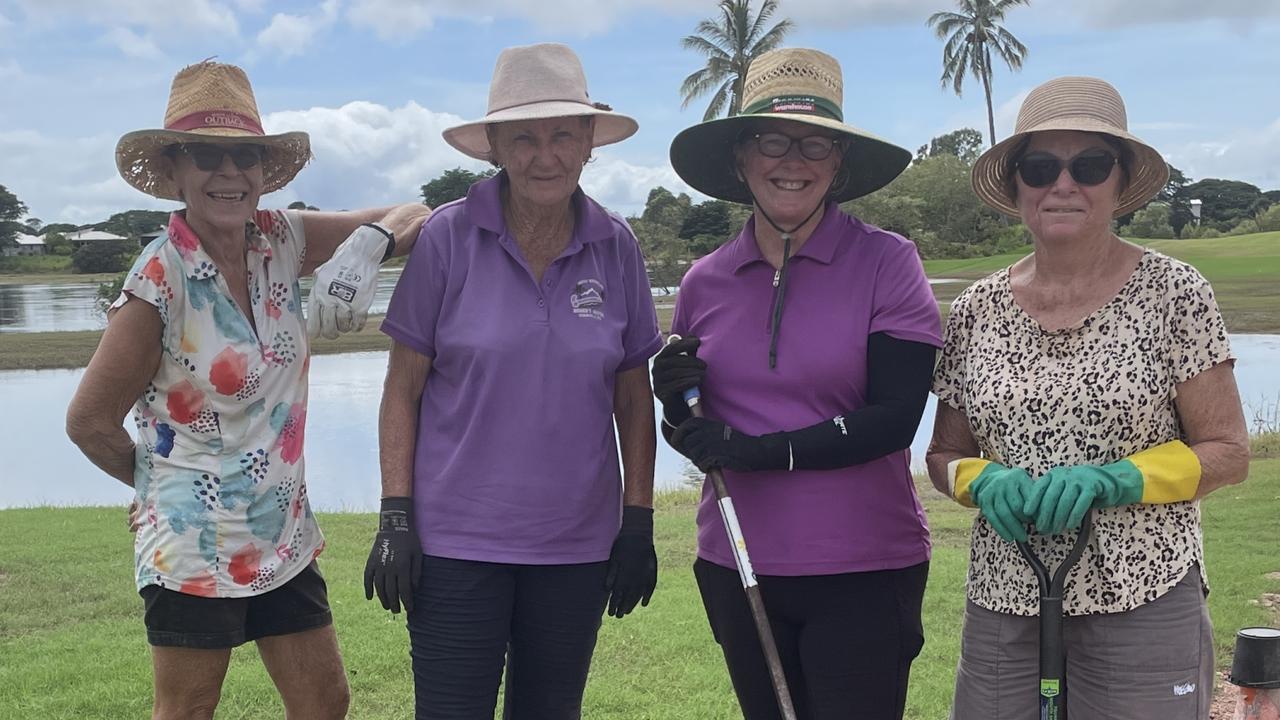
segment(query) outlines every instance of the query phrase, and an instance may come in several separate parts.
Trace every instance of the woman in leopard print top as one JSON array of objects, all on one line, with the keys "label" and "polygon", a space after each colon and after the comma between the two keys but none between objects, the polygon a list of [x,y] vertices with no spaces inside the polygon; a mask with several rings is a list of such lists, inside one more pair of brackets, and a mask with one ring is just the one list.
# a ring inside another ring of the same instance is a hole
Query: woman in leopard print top
[{"label": "woman in leopard print top", "polygon": [[1204,718],[1211,698],[1213,660],[1198,499],[1217,488],[1244,480],[1248,468],[1248,441],[1225,327],[1208,282],[1191,266],[1122,240],[1111,232],[1111,220],[1145,205],[1167,182],[1167,166],[1156,151],[1127,132],[1124,104],[1113,87],[1093,78],[1057,78],[1032,91],[1021,108],[1014,135],[985,152],[972,169],[975,192],[991,207],[1022,219],[1034,239],[1034,253],[968,288],[952,305],[933,389],[940,401],[927,463],[936,488],[979,511],[973,525],[964,632],[953,713],[954,718],[1027,718],[1036,712],[1038,588],[1013,542],[1026,539],[1051,568],[1066,557],[1085,512],[1094,512],[1093,530],[1083,557],[1068,576],[1065,595],[1068,708],[1071,718]]}]

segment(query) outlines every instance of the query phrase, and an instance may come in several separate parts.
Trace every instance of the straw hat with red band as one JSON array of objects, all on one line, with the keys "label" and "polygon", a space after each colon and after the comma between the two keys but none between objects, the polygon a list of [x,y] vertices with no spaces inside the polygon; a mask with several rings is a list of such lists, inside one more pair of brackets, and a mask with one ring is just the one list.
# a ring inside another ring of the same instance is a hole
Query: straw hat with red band
[{"label": "straw hat with red band", "polygon": [[972,186],[979,198],[990,207],[1015,218],[1020,216],[1013,190],[1013,155],[1032,133],[1050,130],[1070,130],[1108,135],[1127,147],[1133,157],[1126,168],[1127,182],[1120,193],[1113,216],[1119,217],[1142,207],[1163,189],[1168,179],[1168,165],[1158,151],[1128,132],[1126,108],[1117,90],[1110,84],[1097,78],[1068,76],[1049,80],[1031,91],[1021,106],[1013,134],[984,152],[975,163],[971,173]]},{"label": "straw hat with red band", "polygon": [[206,61],[181,69],[174,78],[162,129],[141,130],[128,133],[119,140],[116,149],[116,162],[120,174],[129,184],[147,194],[164,199],[179,200],[177,187],[166,171],[163,158],[170,146],[186,143],[237,144],[261,145],[267,149],[262,161],[264,194],[279,189],[291,181],[311,157],[309,138],[306,132],[290,132],[272,135],[265,134],[252,89],[244,72],[236,66]]},{"label": "straw hat with red band", "polygon": [[848,176],[833,189],[832,199],[841,202],[865,195],[889,183],[907,167],[912,156],[909,151],[844,122],[842,113],[843,87],[841,69],[834,57],[815,50],[788,48],[767,52],[751,62],[744,84],[741,114],[735,116],[708,121],[686,129],[677,135],[670,148],[671,163],[678,175],[693,188],[711,197],[743,204],[752,204],[752,198],[745,182],[739,177],[734,154],[735,143],[752,122],[767,118],[788,120],[837,131],[844,151],[840,174]]}]

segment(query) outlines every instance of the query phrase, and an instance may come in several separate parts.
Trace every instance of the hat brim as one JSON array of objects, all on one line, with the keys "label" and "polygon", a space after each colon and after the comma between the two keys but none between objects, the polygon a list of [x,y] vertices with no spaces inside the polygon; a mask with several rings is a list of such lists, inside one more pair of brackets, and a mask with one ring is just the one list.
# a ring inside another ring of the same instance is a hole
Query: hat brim
[{"label": "hat brim", "polygon": [[841,134],[847,145],[842,163],[845,172],[849,173],[849,180],[831,197],[838,202],[844,202],[870,193],[886,185],[898,176],[910,163],[912,156],[909,151],[867,132],[833,119],[805,114],[771,113],[734,116],[708,121],[685,129],[676,136],[670,147],[670,162],[682,180],[699,192],[714,198],[751,206],[753,200],[746,183],[738,178],[734,157],[734,144],[742,130],[752,121],[771,119],[789,120],[836,131]]},{"label": "hat brim", "polygon": [[132,186],[145,193],[161,199],[181,200],[177,187],[161,163],[168,146],[184,143],[236,144],[253,144],[268,147],[268,152],[262,161],[264,194],[280,189],[293,179],[311,158],[309,134],[299,131],[270,135],[258,135],[235,128],[209,128],[198,131],[186,132],[159,129],[141,130],[127,133],[118,141],[116,149],[116,164],[121,177]]},{"label": "hat brim", "polygon": [[1125,144],[1133,154],[1133,164],[1128,169],[1128,182],[1118,198],[1113,217],[1120,217],[1141,208],[1159,193],[1167,184],[1169,175],[1168,165],[1159,152],[1132,134],[1120,130],[1109,124],[1087,117],[1063,117],[1045,122],[1025,131],[1014,134],[984,152],[975,163],[971,172],[971,181],[974,192],[988,206],[1015,219],[1021,217],[1015,198],[1011,193],[1009,156],[1023,140],[1034,133],[1055,130],[1068,130],[1108,135]]},{"label": "hat brim", "polygon": [[638,129],[637,120],[625,115],[570,101],[548,101],[501,110],[490,114],[481,119],[449,128],[443,132],[443,137],[448,144],[470,157],[484,161],[491,161],[491,152],[486,129],[489,124],[568,117],[591,116],[595,117],[593,148],[622,141],[635,133]]}]

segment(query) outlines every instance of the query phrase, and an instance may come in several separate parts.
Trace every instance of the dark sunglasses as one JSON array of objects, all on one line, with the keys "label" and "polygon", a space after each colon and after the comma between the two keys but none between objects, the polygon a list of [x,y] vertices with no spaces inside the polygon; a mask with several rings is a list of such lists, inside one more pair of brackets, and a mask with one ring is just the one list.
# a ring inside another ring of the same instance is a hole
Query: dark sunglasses
[{"label": "dark sunglasses", "polygon": [[1032,152],[1025,155],[1016,163],[1017,172],[1025,185],[1034,188],[1043,188],[1051,185],[1058,179],[1065,164],[1073,180],[1078,184],[1084,186],[1093,186],[1101,184],[1107,180],[1118,161],[1117,157],[1108,151],[1092,149],[1083,152],[1066,161],[1046,152]]},{"label": "dark sunglasses", "polygon": [[175,147],[191,158],[196,167],[200,170],[206,172],[212,172],[218,170],[222,165],[224,156],[229,155],[237,168],[242,171],[248,170],[260,164],[265,150],[259,146],[246,144],[230,146],[197,143],[195,144],[180,144]]},{"label": "dark sunglasses", "polygon": [[798,145],[801,156],[808,160],[817,161],[826,159],[840,142],[836,139],[819,135],[812,135],[799,138],[793,138],[782,133],[768,132],[750,135],[745,139],[754,141],[757,145],[759,152],[766,157],[775,158],[784,157],[790,150],[793,145]]}]

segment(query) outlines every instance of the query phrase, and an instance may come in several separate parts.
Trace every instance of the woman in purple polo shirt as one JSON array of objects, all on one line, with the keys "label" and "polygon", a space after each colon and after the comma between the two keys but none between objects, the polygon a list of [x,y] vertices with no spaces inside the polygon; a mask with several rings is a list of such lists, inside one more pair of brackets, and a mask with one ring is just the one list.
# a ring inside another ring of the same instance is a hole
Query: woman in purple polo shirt
[{"label": "woman in purple polo shirt", "polygon": [[[445,140],[468,156],[492,161],[502,172],[471,187],[465,199],[440,207],[424,227],[381,325],[393,340],[381,411],[380,433],[383,497],[379,531],[366,570],[366,593],[395,613],[403,602],[408,616],[418,718],[491,718],[505,661],[507,718],[577,719],[602,612],[621,617],[651,597],[658,566],[652,540],[652,483],[656,439],[646,363],[661,344],[639,244],[625,223],[581,192],[577,181],[594,147],[623,140],[637,130],[635,121],[588,100],[585,77],[576,55],[562,44],[507,48],[497,59],[486,118],[444,131]],[[615,421],[623,465],[619,473]]]},{"label": "woman in purple polo shirt", "polygon": [[[664,348],[654,362],[654,392],[664,405],[663,432],[672,445],[703,470],[721,467],[745,536],[799,718],[901,718],[911,662],[922,648],[921,605],[931,548],[925,518],[914,489],[907,450],[923,412],[940,335],[938,310],[913,244],[842,212],[837,204],[885,186],[908,165],[910,153],[842,122],[842,72],[833,57],[812,50],[788,49],[764,54],[747,71],[742,114],[689,127],[674,139],[671,162],[684,181],[709,196],[753,206],[753,216],[735,239],[695,263],[682,282],[672,330],[685,338]],[[759,642],[713,495],[707,488],[698,514],[699,548],[695,571],[712,631],[721,646],[746,719],[780,717]],[[692,418],[680,394],[694,385],[701,388],[706,418]]]}]

